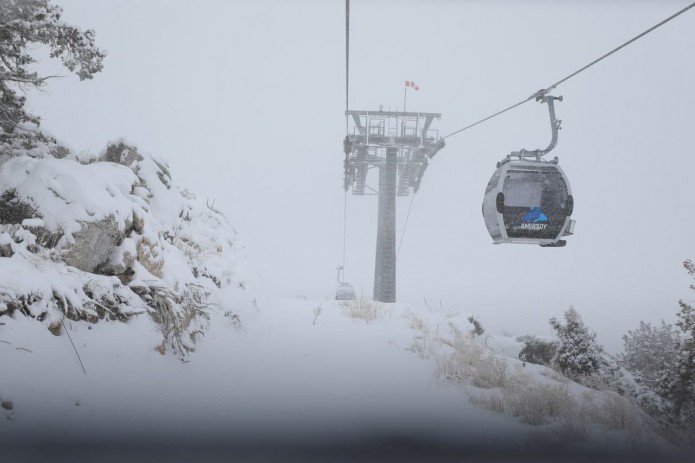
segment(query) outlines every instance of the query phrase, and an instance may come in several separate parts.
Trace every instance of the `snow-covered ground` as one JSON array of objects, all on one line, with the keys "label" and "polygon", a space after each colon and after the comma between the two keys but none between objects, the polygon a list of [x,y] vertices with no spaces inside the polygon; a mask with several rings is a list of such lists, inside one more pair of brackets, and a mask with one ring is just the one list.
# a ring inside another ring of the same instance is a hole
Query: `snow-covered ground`
[{"label": "snow-covered ground", "polygon": [[54,156],[49,149],[0,158],[0,354],[0,455],[11,461],[124,461],[139,457],[144,460],[195,461],[235,455],[247,460],[255,458],[341,461],[432,460],[495,457],[513,461],[520,455],[541,459],[565,457],[687,457],[663,438],[653,421],[630,401],[614,392],[588,389],[547,368],[518,360],[523,343],[517,338],[476,331],[469,314],[438,308],[376,303],[360,298],[355,301],[284,299],[264,294],[242,273],[242,249],[229,222],[218,211],[173,184],[166,163],[118,140],[97,156]]},{"label": "snow-covered ground", "polygon": [[[0,441],[11,446],[51,442],[104,445],[164,442],[168,445],[210,442],[243,449],[252,443],[255,451],[269,446],[308,445],[330,452],[345,445],[360,449],[404,450],[403,459],[419,456],[418,449],[433,456],[465,454],[507,456],[526,451],[539,458],[567,451],[579,455],[638,455],[657,451],[674,458],[677,454],[651,430],[643,428],[638,436],[634,427],[586,421],[573,426],[566,422],[568,416],[550,417],[541,424],[531,424],[502,411],[489,410],[482,399],[503,388],[473,386],[479,378],[474,371],[462,381],[447,380],[442,366],[461,346],[460,342],[493,358],[485,343],[507,353],[515,351],[512,338],[484,336],[475,339],[464,314],[449,314],[395,304],[376,306],[376,319],[352,318],[346,306],[334,301],[293,300],[264,297],[240,315],[241,322],[222,313],[212,313],[210,328],[195,353],[182,360],[171,354],[162,355],[154,348],[161,343],[161,333],[145,314],[126,322],[66,322],[68,336],[51,336],[43,325],[24,317],[4,318],[0,329],[2,368],[0,399],[12,401],[13,410],[1,410]],[[506,374],[533,388],[543,384],[564,384],[569,396],[586,402],[589,391],[578,385],[560,381],[546,369],[497,354],[494,359],[505,364]],[[70,337],[85,367],[84,375]]]},{"label": "snow-covered ground", "polygon": [[[13,399],[14,408],[2,423],[3,436],[19,439],[33,435],[36,427],[81,438],[91,433],[129,437],[167,432],[257,433],[274,431],[310,437],[340,431],[366,432],[369,427],[400,428],[442,437],[453,434],[475,442],[503,429],[511,440],[523,439],[524,426],[471,405],[460,388],[436,381],[433,362],[421,359],[411,349],[418,332],[410,327],[408,320],[391,313],[368,324],[366,320],[349,318],[335,301],[260,299],[257,313],[246,313],[241,325],[218,313],[196,353],[182,362],[173,355],[162,355],[155,350],[161,335],[145,315],[125,323],[65,322],[86,370],[86,376],[67,336],[50,336],[42,325],[22,317],[9,318],[0,331],[3,366],[2,396]],[[314,307],[322,307],[314,325]]]}]

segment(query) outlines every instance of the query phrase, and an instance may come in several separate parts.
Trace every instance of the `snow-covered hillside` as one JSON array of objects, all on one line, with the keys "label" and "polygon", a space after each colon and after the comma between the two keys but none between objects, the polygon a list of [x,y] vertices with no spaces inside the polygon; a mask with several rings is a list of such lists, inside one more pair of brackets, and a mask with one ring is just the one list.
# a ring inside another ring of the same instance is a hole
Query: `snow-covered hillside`
[{"label": "snow-covered hillside", "polygon": [[221,313],[211,314],[210,327],[196,352],[185,363],[170,355],[162,356],[150,347],[161,337],[147,317],[135,317],[127,322],[90,325],[85,320],[65,323],[86,368],[85,376],[67,338],[50,336],[40,324],[19,315],[2,328],[3,377],[0,397],[13,399],[13,410],[3,410],[0,432],[5,442],[30,444],[37,434],[65,443],[96,442],[106,446],[121,442],[222,443],[226,450],[304,445],[327,452],[344,446],[393,452],[403,447],[402,460],[408,461],[412,447],[434,452],[432,462],[442,450],[451,455],[507,456],[523,451],[542,458],[560,451],[579,456],[678,456],[637,408],[618,394],[594,391],[573,383],[544,367],[523,363],[500,352],[512,353],[521,346],[509,337],[475,336],[464,314],[436,313],[402,305],[342,304],[336,302],[259,298],[257,312],[247,312],[241,323]]},{"label": "snow-covered hillside", "polygon": [[112,143],[99,156],[80,156],[51,147],[2,158],[0,168],[0,379],[0,452],[40,460],[68,444],[73,461],[111,461],[84,451],[86,442],[126,459],[133,443],[170,449],[167,461],[191,461],[187,453],[171,451],[179,446],[202,445],[250,457],[267,448],[302,449],[351,462],[372,454],[384,459],[429,461],[466,456],[511,458],[522,453],[542,459],[552,455],[686,458],[684,451],[669,444],[653,421],[626,396],[581,386],[544,366],[520,361],[521,339],[488,334],[463,312],[367,301],[280,299],[247,289],[234,232],[223,216],[189,192],[175,187],[165,162],[120,141]]}]

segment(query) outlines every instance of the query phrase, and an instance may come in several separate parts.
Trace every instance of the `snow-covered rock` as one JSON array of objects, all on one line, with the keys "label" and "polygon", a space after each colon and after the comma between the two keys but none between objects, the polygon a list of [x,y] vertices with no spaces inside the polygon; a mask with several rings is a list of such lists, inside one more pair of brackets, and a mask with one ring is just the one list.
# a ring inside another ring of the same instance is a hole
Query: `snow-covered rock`
[{"label": "snow-covered rock", "polygon": [[61,149],[62,157],[54,158],[55,147],[36,148],[30,153],[0,156],[0,318],[26,316],[48,325],[67,319],[95,322],[105,319],[125,321],[137,313],[147,313],[160,327],[164,337],[157,348],[161,353],[170,350],[182,356],[194,350],[196,338],[205,332],[210,310],[235,312],[250,299],[243,294],[244,280],[238,272],[239,251],[235,232],[225,217],[187,191],[175,186],[165,162],[119,140],[111,143],[99,156],[74,155]]}]

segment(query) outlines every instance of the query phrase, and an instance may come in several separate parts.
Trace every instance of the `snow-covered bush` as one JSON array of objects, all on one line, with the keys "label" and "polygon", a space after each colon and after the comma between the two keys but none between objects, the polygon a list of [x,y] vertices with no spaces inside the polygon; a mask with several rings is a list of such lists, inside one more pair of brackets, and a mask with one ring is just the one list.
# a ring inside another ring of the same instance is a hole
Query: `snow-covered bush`
[{"label": "snow-covered bush", "polygon": [[518,358],[523,361],[540,365],[550,366],[551,362],[557,351],[557,341],[548,341],[542,340],[534,336],[521,336],[516,340],[524,343],[524,346],[520,352]]}]

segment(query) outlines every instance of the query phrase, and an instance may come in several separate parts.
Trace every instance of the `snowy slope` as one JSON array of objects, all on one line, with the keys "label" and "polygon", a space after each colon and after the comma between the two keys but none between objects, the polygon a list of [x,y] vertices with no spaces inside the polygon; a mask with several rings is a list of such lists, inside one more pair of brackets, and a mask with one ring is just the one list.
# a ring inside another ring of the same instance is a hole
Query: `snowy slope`
[{"label": "snowy slope", "polygon": [[[558,455],[629,457],[685,457],[661,436],[655,424],[629,400],[611,391],[596,391],[574,383],[545,367],[517,360],[523,344],[514,338],[476,333],[468,314],[395,304],[378,304],[362,299],[351,302],[280,299],[248,289],[240,264],[240,248],[229,222],[220,214],[174,184],[164,162],[118,140],[97,156],[53,156],[45,149],[0,159],[0,350],[0,451],[7,455],[47,459],[55,447],[69,446],[73,461],[98,461],[93,454],[83,454],[86,444],[118,453],[134,443],[169,449],[168,461],[191,461],[173,449],[193,445],[230,450],[248,449],[247,457],[267,448],[312,449],[333,460],[340,448],[346,461],[365,461],[367,453],[404,461],[411,458],[510,457],[523,453],[539,458]],[[102,461],[132,460],[133,454],[104,460],[105,453],[98,452]]]},{"label": "snowy slope", "polygon": [[[464,315],[438,314],[398,304],[379,306],[376,319],[352,318],[344,306],[336,302],[278,299],[270,297],[258,299],[257,309],[244,312],[240,322],[221,313],[212,313],[210,327],[195,353],[185,362],[152,349],[160,335],[147,317],[138,316],[125,323],[90,324],[81,320],[66,324],[87,371],[84,375],[68,338],[47,335],[40,325],[24,317],[16,317],[0,329],[0,353],[3,363],[0,399],[11,398],[14,406],[0,422],[1,441],[30,444],[38,433],[61,442],[179,442],[211,442],[236,448],[256,442],[259,449],[271,445],[356,445],[361,448],[394,438],[398,446],[423,445],[427,448],[484,455],[500,451],[507,456],[520,452],[542,455],[560,451],[578,455],[674,457],[681,455],[662,439],[640,412],[617,395],[593,391],[565,379],[544,367],[526,364],[484,348],[485,337],[475,338]],[[487,344],[513,344],[509,339],[487,337]],[[488,367],[492,364],[506,372],[501,377]]]},{"label": "snowy slope", "polygon": [[[423,361],[408,350],[414,334],[405,319],[383,320],[369,324],[346,317],[337,303],[269,299],[260,303],[257,315],[248,314],[241,326],[221,314],[215,316],[210,330],[190,361],[184,364],[172,356],[161,356],[150,347],[158,336],[147,319],[140,317],[125,324],[98,324],[87,330],[77,321],[69,329],[88,373],[84,376],[69,341],[63,337],[42,336],[35,323],[20,317],[2,328],[3,358],[8,360],[3,396],[14,397],[12,420],[3,422],[5,432],[23,436],[45,417],[62,416],[54,424],[57,430],[67,425],[82,434],[92,419],[108,433],[140,434],[155,426],[170,426],[178,432],[217,420],[239,432],[273,428],[304,433],[322,432],[313,425],[331,424],[350,427],[390,425],[401,418],[416,417],[425,421],[444,418],[463,425],[475,413],[478,438],[501,425],[513,430],[521,426],[470,407],[459,389],[437,384],[431,363]],[[322,305],[322,313],[313,326],[313,307]],[[99,420],[100,413],[108,416],[109,420]],[[125,335],[132,341],[122,345]]]}]

